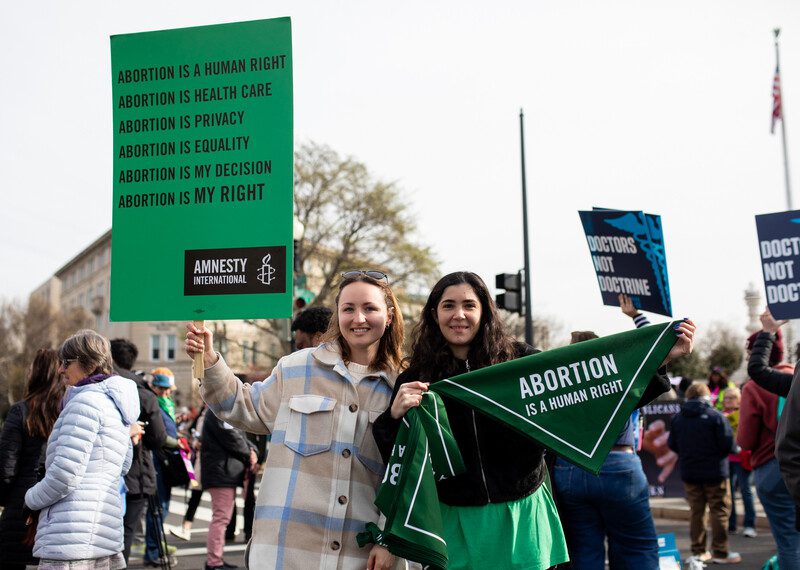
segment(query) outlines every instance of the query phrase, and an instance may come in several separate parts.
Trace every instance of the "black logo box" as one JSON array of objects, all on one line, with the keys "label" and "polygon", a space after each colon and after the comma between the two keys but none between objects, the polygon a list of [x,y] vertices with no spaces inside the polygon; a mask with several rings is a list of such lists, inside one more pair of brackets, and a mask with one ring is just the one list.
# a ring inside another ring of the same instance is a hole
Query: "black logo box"
[{"label": "black logo box", "polygon": [[192,250],[185,250],[184,281],[184,295],[262,294],[269,293],[286,293],[286,246],[265,246],[261,247]]}]

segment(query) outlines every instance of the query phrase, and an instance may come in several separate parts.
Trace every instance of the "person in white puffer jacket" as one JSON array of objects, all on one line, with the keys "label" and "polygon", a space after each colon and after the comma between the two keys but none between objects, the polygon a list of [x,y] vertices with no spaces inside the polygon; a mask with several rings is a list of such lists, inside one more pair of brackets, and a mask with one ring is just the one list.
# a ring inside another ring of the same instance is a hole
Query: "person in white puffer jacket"
[{"label": "person in white puffer jacket", "polygon": [[139,430],[131,428],[139,416],[139,399],[136,384],[131,380],[114,375],[109,341],[92,330],[81,330],[64,342],[59,350],[61,375],[68,387],[63,409],[56,422],[47,445],[44,478],[26,493],[25,502],[30,509],[40,511],[33,554],[41,559],[39,568],[50,570],[67,569],[124,568],[122,499],[120,495],[120,480],[130,467],[132,456],[131,434]]}]

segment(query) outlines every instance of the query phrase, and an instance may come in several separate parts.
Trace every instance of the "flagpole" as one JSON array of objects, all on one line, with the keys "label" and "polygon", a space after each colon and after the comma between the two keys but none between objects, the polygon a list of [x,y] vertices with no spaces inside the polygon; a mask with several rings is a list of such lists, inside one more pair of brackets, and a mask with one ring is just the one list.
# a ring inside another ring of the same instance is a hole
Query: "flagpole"
[{"label": "flagpole", "polygon": [[523,110],[520,108],[520,134],[521,156],[522,196],[523,223],[524,257],[524,268],[525,322],[525,337],[526,343],[532,346],[534,341],[533,336],[533,323],[531,289],[528,227],[527,204],[526,175],[525,166],[524,131],[524,119]]},{"label": "flagpole", "polygon": [[[785,183],[787,210],[793,210],[790,182],[787,145],[785,113],[785,106],[784,99],[782,95],[782,84],[781,87],[780,114],[781,124],[782,144],[783,148],[784,164]],[[780,34],[780,28],[774,29],[776,58],[776,69],[780,69],[779,61],[780,57],[779,52],[779,43],[778,39]]]}]

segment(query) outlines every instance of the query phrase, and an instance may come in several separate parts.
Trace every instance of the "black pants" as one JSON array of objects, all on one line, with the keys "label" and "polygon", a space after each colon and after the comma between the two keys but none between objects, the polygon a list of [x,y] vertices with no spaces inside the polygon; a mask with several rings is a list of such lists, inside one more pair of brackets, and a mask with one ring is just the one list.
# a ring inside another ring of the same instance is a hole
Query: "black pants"
[{"label": "black pants", "polygon": [[189,522],[193,522],[194,517],[197,509],[200,503],[203,492],[202,490],[192,490],[187,506],[186,512],[184,516],[184,521]]},{"label": "black pants", "polygon": [[143,513],[148,503],[148,495],[136,495],[126,494],[126,512],[123,519],[124,527],[124,544],[123,555],[126,562],[128,561],[133,539],[137,531],[141,530],[141,522]]},{"label": "black pants", "polygon": [[252,535],[252,530],[256,503],[254,479],[256,475],[252,475],[245,488],[244,511],[244,525],[245,541],[249,541]]}]

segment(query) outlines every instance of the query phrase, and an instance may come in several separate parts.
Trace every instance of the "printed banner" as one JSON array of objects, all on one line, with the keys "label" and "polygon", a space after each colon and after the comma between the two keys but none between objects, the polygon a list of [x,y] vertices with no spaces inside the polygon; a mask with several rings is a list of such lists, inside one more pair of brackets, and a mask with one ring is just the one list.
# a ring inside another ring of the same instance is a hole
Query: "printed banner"
[{"label": "printed banner", "polygon": [[787,211],[755,216],[767,301],[770,311],[776,319],[791,319],[800,318],[800,276],[795,278],[794,273],[800,271],[800,211]]},{"label": "printed banner", "polygon": [[591,211],[579,211],[604,304],[619,307],[618,295],[622,293],[630,296],[637,309],[664,315],[672,316],[671,304],[663,232],[660,216],[636,211],[626,211],[595,208]]},{"label": "printed banner", "polygon": [[681,406],[684,400],[675,396],[672,390],[640,409],[643,419],[643,428],[641,449],[639,453],[643,469],[647,478],[651,497],[685,497],[685,489],[679,473],[678,464],[679,458],[667,445],[672,420],[680,411]]},{"label": "printed banner", "polygon": [[290,18],[275,19],[111,36],[114,163],[111,292],[111,319],[117,321],[267,318],[290,317],[292,308],[293,154],[293,106],[291,25]]},{"label": "printed banner", "polygon": [[447,546],[442,534],[443,529],[435,481],[464,472],[464,463],[451,432],[443,403],[437,394],[430,392],[425,394],[419,407],[413,408],[403,418],[375,503],[387,519],[383,530],[373,523],[367,524],[366,530],[357,537],[360,546],[373,542],[383,545],[398,557],[421,563],[432,570],[445,570],[448,561]]},{"label": "printed banner", "polygon": [[574,463],[596,474],[650,381],[676,341],[673,328],[680,320],[669,323],[649,326],[555,349],[489,367],[431,384],[430,390],[456,399],[530,437]]}]

